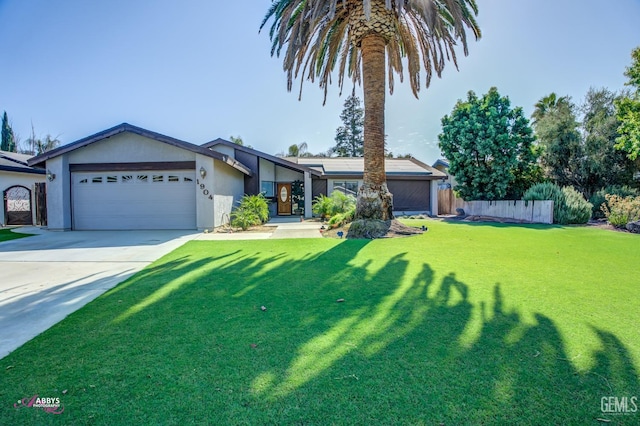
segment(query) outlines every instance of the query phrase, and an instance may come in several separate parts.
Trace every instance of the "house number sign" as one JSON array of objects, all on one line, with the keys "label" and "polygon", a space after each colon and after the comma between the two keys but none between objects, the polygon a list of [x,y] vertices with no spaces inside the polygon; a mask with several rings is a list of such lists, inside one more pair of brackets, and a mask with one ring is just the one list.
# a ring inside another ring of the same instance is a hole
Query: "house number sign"
[{"label": "house number sign", "polygon": [[207,189],[205,184],[200,182],[200,181],[198,178],[196,181],[199,188],[202,192],[204,196],[205,196],[212,201],[213,197],[209,190]]}]

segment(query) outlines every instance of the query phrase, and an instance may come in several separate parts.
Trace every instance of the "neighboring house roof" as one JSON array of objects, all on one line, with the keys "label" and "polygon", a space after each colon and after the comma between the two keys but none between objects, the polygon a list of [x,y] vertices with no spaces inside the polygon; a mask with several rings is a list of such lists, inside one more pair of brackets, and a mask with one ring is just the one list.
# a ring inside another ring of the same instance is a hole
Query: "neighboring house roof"
[{"label": "neighboring house roof", "polygon": [[[346,176],[350,175],[357,176],[363,175],[364,171],[364,158],[360,157],[301,157],[291,158],[290,156],[287,160],[313,168],[322,172],[325,177],[338,176]],[[422,162],[414,158],[387,158],[385,161],[385,173],[389,176],[395,176],[400,177],[405,176],[439,178],[447,178],[445,174]]]},{"label": "neighboring house roof", "polygon": [[36,169],[28,166],[28,160],[32,156],[24,154],[20,154],[12,152],[0,151],[0,170],[5,171],[22,173],[37,174],[45,175],[45,171],[41,169]]},{"label": "neighboring house roof", "polygon": [[305,165],[297,164],[296,163],[284,158],[271,155],[257,150],[233,143],[224,139],[219,138],[201,145],[202,147],[214,150],[216,145],[221,145],[233,148],[240,151],[265,159],[288,169],[301,172],[308,172],[313,175],[320,176],[321,172]]},{"label": "neighboring house roof", "polygon": [[444,168],[449,168],[449,161],[445,159],[438,159],[433,165],[433,167],[437,167],[440,166]]},{"label": "neighboring house roof", "polygon": [[194,144],[131,125],[127,123],[123,123],[119,125],[79,140],[44,153],[28,160],[28,164],[32,166],[43,166],[47,160],[51,159],[89,145],[109,138],[125,132],[132,133],[196,153],[204,155],[218,160],[223,162],[247,175],[252,176],[251,170],[243,164],[228,156],[202,147]]}]

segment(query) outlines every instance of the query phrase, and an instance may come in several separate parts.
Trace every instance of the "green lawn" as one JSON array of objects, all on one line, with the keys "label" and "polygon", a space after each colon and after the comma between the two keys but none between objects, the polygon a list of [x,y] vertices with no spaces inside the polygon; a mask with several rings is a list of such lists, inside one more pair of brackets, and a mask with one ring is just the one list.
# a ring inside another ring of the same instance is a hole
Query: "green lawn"
[{"label": "green lawn", "polygon": [[[0,361],[0,424],[320,424],[570,425],[601,424],[596,418],[612,420],[611,424],[640,424],[640,413],[611,415],[600,412],[602,397],[640,397],[640,281],[639,276],[640,236],[582,227],[520,226],[412,221],[416,225],[426,224],[430,231],[419,237],[371,241],[330,239],[191,242],[158,261]],[[58,416],[33,408],[13,409],[13,402],[34,396],[59,397],[65,411]]]},{"label": "green lawn", "polygon": [[22,238],[32,236],[29,234],[23,234],[12,232],[11,229],[0,229],[0,242],[8,241],[10,240]]}]

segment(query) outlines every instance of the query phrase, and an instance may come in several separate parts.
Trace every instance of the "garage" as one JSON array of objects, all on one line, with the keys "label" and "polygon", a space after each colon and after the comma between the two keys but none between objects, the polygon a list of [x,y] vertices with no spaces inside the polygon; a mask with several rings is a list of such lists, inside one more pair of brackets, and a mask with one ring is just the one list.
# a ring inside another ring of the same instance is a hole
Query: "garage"
[{"label": "garage", "polygon": [[153,171],[73,172],[71,176],[72,200],[72,228],[78,230],[117,230],[140,229],[196,229],[196,179],[194,170],[155,170]]}]

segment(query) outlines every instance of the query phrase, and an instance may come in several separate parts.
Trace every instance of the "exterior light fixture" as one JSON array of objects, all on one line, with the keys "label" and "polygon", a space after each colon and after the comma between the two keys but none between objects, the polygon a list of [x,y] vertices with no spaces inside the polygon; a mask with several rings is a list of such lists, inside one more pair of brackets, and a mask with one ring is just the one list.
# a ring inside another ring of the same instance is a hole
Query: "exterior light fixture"
[{"label": "exterior light fixture", "polygon": [[49,182],[51,182],[56,179],[56,175],[53,173],[48,169],[47,168],[46,177]]},{"label": "exterior light fixture", "polygon": [[205,178],[207,173],[205,169],[203,168],[205,167],[201,167],[199,171],[200,172],[200,176],[203,178]]}]

